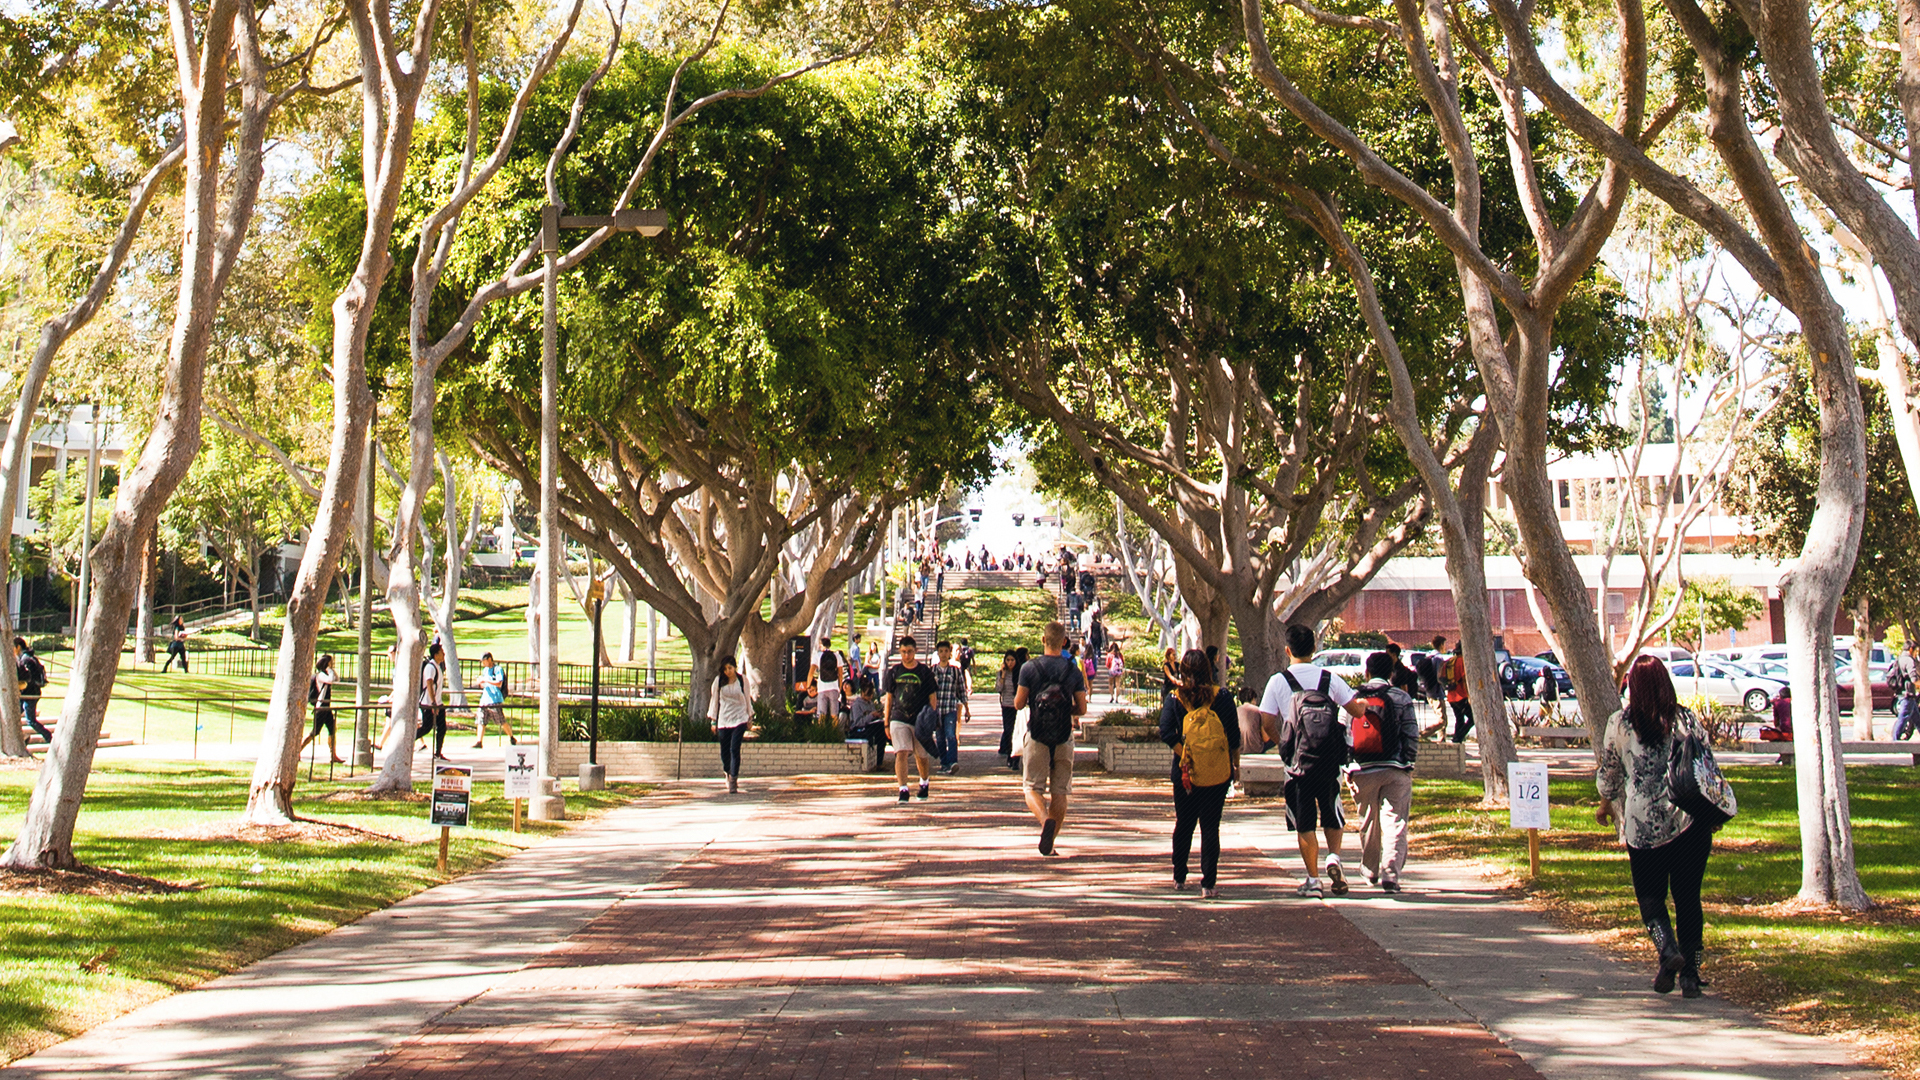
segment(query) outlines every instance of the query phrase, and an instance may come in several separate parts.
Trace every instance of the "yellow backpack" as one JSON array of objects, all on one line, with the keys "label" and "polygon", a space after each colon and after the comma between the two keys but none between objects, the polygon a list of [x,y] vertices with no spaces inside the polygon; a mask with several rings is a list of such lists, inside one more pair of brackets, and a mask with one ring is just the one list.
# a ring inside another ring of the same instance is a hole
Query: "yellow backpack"
[{"label": "yellow backpack", "polygon": [[1231,753],[1224,724],[1208,702],[1187,711],[1183,720],[1180,762],[1183,779],[1193,787],[1211,787],[1229,782],[1232,775]]}]

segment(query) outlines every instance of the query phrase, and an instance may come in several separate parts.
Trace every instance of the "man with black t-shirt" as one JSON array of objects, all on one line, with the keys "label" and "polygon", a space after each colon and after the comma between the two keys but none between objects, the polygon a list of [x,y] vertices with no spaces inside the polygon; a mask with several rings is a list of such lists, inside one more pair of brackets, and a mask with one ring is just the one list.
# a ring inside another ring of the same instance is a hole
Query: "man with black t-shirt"
[{"label": "man with black t-shirt", "polygon": [[[1014,708],[1029,709],[1029,738],[1021,756],[1024,795],[1029,808],[1041,825],[1039,849],[1043,855],[1053,855],[1055,839],[1064,823],[1071,784],[1074,748],[1071,721],[1085,714],[1088,696],[1085,678],[1078,664],[1062,655],[1068,637],[1064,624],[1054,620],[1043,631],[1044,656],[1033,658],[1020,670]],[[1065,715],[1064,731],[1047,731],[1058,719],[1042,715],[1056,705]]]},{"label": "man with black t-shirt", "polygon": [[906,803],[909,797],[907,759],[910,753],[915,760],[919,777],[918,797],[925,800],[929,793],[932,760],[917,738],[916,719],[923,708],[937,705],[938,698],[934,672],[931,666],[919,663],[916,657],[916,643],[910,635],[899,641],[900,662],[887,669],[882,686],[887,727],[894,752],[899,802]]}]

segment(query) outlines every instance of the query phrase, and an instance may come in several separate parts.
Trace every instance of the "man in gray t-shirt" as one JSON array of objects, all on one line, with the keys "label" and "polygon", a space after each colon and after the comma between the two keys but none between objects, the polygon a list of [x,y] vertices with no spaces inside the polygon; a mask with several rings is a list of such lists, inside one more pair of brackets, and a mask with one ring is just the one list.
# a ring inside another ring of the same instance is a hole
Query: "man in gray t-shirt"
[{"label": "man in gray t-shirt", "polygon": [[[1043,632],[1044,655],[1031,660],[1020,670],[1014,708],[1029,708],[1029,738],[1021,755],[1024,793],[1029,808],[1041,825],[1039,849],[1043,855],[1053,855],[1054,839],[1064,823],[1071,784],[1074,746],[1070,721],[1084,715],[1088,706],[1086,681],[1078,665],[1062,655],[1068,634],[1062,622],[1050,622]],[[1048,689],[1058,686],[1066,698],[1064,706],[1070,714],[1064,741],[1051,746],[1040,737],[1047,734],[1044,723],[1037,729],[1033,710],[1049,703]]]}]

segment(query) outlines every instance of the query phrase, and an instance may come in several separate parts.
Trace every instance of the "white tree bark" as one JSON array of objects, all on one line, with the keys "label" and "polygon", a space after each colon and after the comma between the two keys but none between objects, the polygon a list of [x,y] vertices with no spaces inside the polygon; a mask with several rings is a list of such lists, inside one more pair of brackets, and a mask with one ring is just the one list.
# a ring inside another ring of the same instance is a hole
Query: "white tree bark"
[{"label": "white tree bark", "polygon": [[[47,321],[23,376],[0,459],[0,586],[11,580],[10,560],[14,518],[31,459],[30,438],[40,398],[55,357],[67,341],[90,321],[110,294],[163,179],[184,160],[185,142],[176,141],[131,189],[128,210],[85,294],[70,308]],[[11,664],[0,664],[0,757],[26,758],[16,674]],[[0,587],[0,641],[10,642],[13,630],[6,589]]]},{"label": "white tree bark", "polygon": [[[74,866],[73,831],[112,688],[139,577],[136,560],[165,503],[185,475],[198,448],[204,368],[214,317],[251,220],[263,168],[262,148],[274,98],[265,85],[268,64],[261,55],[255,10],[247,0],[212,0],[202,24],[186,0],[170,0],[169,9],[187,145],[180,276],[172,331],[156,417],[134,469],[120,483],[106,530],[92,552],[98,580],[77,636],[69,695],[48,758],[37,776],[26,819],[0,865],[16,868]],[[221,167],[228,144],[230,70],[239,86],[231,175],[223,177]]]}]

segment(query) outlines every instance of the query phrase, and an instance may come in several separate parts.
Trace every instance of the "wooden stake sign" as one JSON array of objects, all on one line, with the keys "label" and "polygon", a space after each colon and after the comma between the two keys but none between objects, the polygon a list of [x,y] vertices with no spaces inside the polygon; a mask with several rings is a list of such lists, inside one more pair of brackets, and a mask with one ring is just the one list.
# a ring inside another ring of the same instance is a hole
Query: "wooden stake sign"
[{"label": "wooden stake sign", "polygon": [[1530,877],[1537,879],[1540,873],[1540,830],[1550,828],[1550,809],[1548,795],[1548,768],[1544,762],[1513,762],[1508,764],[1510,807],[1510,827],[1527,830]]}]

